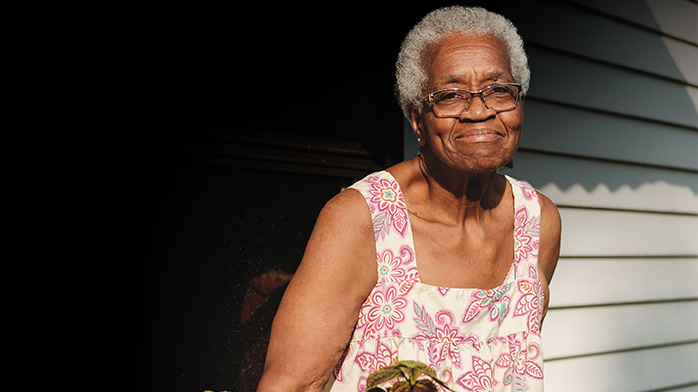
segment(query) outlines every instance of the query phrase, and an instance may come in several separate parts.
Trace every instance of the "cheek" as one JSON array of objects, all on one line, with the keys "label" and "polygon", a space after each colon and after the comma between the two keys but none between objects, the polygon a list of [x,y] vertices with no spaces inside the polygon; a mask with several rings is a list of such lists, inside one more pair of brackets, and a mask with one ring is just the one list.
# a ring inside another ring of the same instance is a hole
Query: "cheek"
[{"label": "cheek", "polygon": [[504,113],[500,113],[500,119],[503,124],[507,130],[509,137],[511,137],[518,141],[521,135],[523,127],[523,112],[520,107],[515,110],[510,112]]},{"label": "cheek", "polygon": [[444,118],[438,118],[431,116],[425,116],[422,120],[421,124],[422,132],[422,139],[448,139],[448,135],[450,134],[456,119]]}]

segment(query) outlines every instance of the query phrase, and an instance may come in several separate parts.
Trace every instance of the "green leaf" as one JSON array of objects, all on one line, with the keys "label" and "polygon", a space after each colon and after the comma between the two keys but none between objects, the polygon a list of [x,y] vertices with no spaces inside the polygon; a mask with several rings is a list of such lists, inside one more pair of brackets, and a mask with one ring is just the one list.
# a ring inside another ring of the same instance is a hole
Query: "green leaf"
[{"label": "green leaf", "polygon": [[399,364],[403,366],[409,367],[419,371],[420,374],[417,377],[422,374],[426,374],[428,376],[434,381],[446,389],[450,391],[451,389],[447,387],[445,383],[438,379],[436,371],[430,367],[422,363],[415,361],[401,361],[396,363],[396,367]]},{"label": "green leaf", "polygon": [[418,368],[410,367],[412,368],[407,368],[403,369],[403,372],[408,383],[413,386],[416,382],[419,377],[424,373]]},{"label": "green leaf", "polygon": [[395,378],[400,376],[402,373],[400,369],[395,366],[383,368],[374,372],[368,377],[367,382],[367,388],[370,389],[378,386]]},{"label": "green leaf", "polygon": [[425,365],[421,365],[424,367],[421,369],[423,373],[427,375],[433,379],[437,379],[437,374],[435,370],[430,367],[429,367]]},{"label": "green leaf", "polygon": [[397,362],[395,366],[402,368],[406,376],[413,386],[416,381],[422,374],[433,375],[434,378],[436,375],[435,371],[426,365],[417,361],[406,360]]},{"label": "green leaf", "polygon": [[408,368],[423,367],[427,367],[427,366],[420,362],[411,360],[400,360],[402,361],[398,361],[393,365],[396,367]]},{"label": "green leaf", "polygon": [[386,392],[378,386],[401,376],[407,381],[398,381],[392,387],[387,390],[390,392],[438,392],[436,387],[431,380],[418,378],[422,375],[426,375],[448,391],[453,391],[444,383],[438,379],[436,371],[428,366],[418,361],[406,360],[402,361],[398,361],[392,366],[383,368],[371,374],[367,381],[368,392]]}]

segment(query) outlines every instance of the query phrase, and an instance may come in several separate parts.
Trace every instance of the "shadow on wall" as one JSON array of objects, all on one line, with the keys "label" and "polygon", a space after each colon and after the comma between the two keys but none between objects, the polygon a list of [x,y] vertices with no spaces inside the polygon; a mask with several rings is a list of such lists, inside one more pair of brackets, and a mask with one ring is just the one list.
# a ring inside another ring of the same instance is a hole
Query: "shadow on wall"
[{"label": "shadow on wall", "polygon": [[[511,173],[529,181],[558,203],[564,204],[647,210],[658,210],[698,213],[698,51],[695,46],[696,26],[695,6],[682,10],[679,3],[648,0],[647,5],[640,1],[633,4],[594,1],[578,3],[616,15],[623,15],[624,23],[606,20],[591,12],[587,18],[600,18],[591,33],[582,35],[575,24],[574,18],[557,18],[559,26],[551,26],[558,32],[543,49],[534,45],[530,53],[533,78],[530,99],[526,104],[526,120],[524,136]],[[570,60],[569,56],[550,54],[547,46],[580,54],[586,58]],[[531,29],[527,37],[534,40],[541,31]],[[558,93],[564,85],[569,99]],[[656,31],[662,31],[670,37],[661,36]],[[636,26],[646,26],[654,32]],[[525,23],[521,33],[526,34]]]}]

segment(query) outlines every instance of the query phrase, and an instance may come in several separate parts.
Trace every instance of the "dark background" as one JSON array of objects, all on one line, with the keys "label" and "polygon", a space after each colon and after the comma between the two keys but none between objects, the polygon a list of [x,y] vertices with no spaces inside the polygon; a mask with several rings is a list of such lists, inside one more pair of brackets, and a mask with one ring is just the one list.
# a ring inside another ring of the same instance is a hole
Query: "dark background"
[{"label": "dark background", "polygon": [[[295,5],[246,4],[235,8],[168,6],[140,14],[143,32],[138,35],[131,66],[139,71],[138,88],[132,94],[133,110],[141,118],[128,128],[131,193],[135,223],[130,305],[131,333],[130,390],[173,391],[236,390],[242,354],[247,345],[240,321],[241,303],[250,280],[266,270],[277,269],[293,272],[299,263],[317,215],[324,203],[339,191],[369,173],[403,160],[403,119],[393,94],[395,61],[401,40],[415,23],[430,10],[453,3],[433,3],[389,9],[330,3],[306,9]],[[522,12],[506,2],[486,6],[515,21]]]}]

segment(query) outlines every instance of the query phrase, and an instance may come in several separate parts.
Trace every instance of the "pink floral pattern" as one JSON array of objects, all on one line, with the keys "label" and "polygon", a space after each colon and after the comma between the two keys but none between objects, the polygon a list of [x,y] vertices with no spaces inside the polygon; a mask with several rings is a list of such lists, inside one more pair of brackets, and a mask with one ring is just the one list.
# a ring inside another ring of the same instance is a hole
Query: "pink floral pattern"
[{"label": "pink floral pattern", "polygon": [[356,356],[355,361],[363,371],[369,374],[384,367],[392,366],[397,360],[397,352],[392,352],[388,346],[378,341],[376,353],[363,352]]},{"label": "pink floral pattern", "polygon": [[516,210],[515,218],[514,249],[514,259],[517,263],[522,260],[537,254],[539,244],[540,226],[540,216],[529,219],[527,208],[524,206]]},{"label": "pink floral pattern", "polygon": [[493,392],[497,382],[493,378],[493,369],[490,361],[488,362],[476,356],[472,356],[472,370],[466,373],[456,381],[460,385],[466,389],[464,390],[475,392]]},{"label": "pink floral pattern", "polygon": [[514,249],[513,272],[501,286],[486,290],[428,286],[420,282],[411,229],[404,197],[397,181],[388,172],[378,172],[353,185],[365,198],[372,216],[376,249],[377,283],[359,311],[354,334],[343,359],[335,370],[331,391],[365,391],[367,377],[372,372],[400,360],[417,360],[430,365],[452,389],[475,392],[542,391],[542,362],[540,328],[543,306],[542,286],[538,279],[537,260],[540,230],[540,209],[535,191],[530,185],[507,177],[513,189],[514,201]]},{"label": "pink floral pattern", "polygon": [[399,293],[402,296],[409,292],[413,285],[418,279],[417,270],[413,263],[414,253],[411,247],[407,246],[401,246],[398,256],[389,248],[377,255],[378,279],[378,283],[392,283],[397,284]]},{"label": "pink floral pattern", "polygon": [[518,291],[522,294],[516,305],[514,316],[527,316],[528,330],[531,332],[540,333],[540,325],[543,308],[543,291],[541,283],[537,281],[534,283],[526,280],[518,281]]},{"label": "pink floral pattern", "polygon": [[[506,354],[502,354],[496,361],[496,366],[501,367],[506,369],[504,375],[504,381],[505,385],[515,383],[521,384],[525,377],[523,376],[529,376],[538,379],[543,379],[543,374],[541,366],[532,360],[529,360],[528,353],[530,349],[521,348],[521,342],[511,336],[508,338],[509,342],[510,352]],[[532,346],[536,346],[536,357],[539,351],[539,347],[533,343]]]},{"label": "pink floral pattern", "polygon": [[364,338],[377,336],[377,333],[385,329],[391,330],[395,328],[396,323],[403,321],[405,317],[401,309],[406,307],[407,301],[404,297],[398,296],[398,289],[394,286],[388,286],[386,291],[374,290],[362,307],[357,326],[358,328],[362,328],[364,332]]},{"label": "pink floral pattern", "polygon": [[508,305],[510,301],[510,297],[505,295],[511,288],[511,284],[505,284],[495,289],[489,290],[475,290],[472,295],[473,299],[467,307],[463,320],[463,324],[470,322],[478,316],[482,310],[488,311],[490,321],[501,321],[508,311]]},{"label": "pink floral pattern", "polygon": [[456,319],[452,312],[445,310],[439,311],[433,320],[429,315],[424,306],[419,306],[415,301],[414,306],[415,315],[414,320],[418,329],[423,331],[412,338],[424,338],[420,344],[425,346],[430,360],[430,366],[437,369],[441,367],[441,363],[448,359],[455,366],[461,368],[461,361],[460,346],[463,342],[468,341],[473,344],[477,344],[477,341],[473,336],[467,337],[460,335],[460,328],[456,323]]},{"label": "pink floral pattern", "polygon": [[407,212],[406,207],[402,193],[397,182],[377,177],[369,178],[372,189],[368,191],[370,196],[369,203],[376,207],[376,211],[373,215],[374,235],[376,239],[379,237],[383,238],[390,233],[391,227],[396,229],[399,234],[404,235],[407,224]]}]

